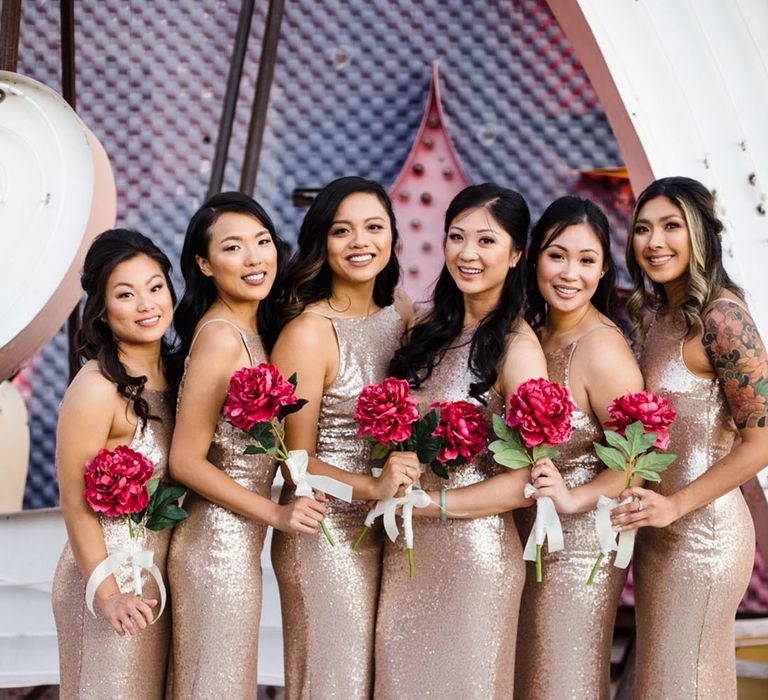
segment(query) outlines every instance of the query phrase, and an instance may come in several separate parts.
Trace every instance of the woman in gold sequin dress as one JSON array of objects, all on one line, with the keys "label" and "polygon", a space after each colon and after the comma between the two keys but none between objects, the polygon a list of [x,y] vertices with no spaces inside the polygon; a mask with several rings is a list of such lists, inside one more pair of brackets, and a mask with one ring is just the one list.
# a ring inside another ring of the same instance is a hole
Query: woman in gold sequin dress
[{"label": "woman in gold sequin dress", "polygon": [[637,634],[636,698],[736,698],[734,615],[750,579],[754,554],[754,524],[738,487],[768,463],[768,364],[764,345],[737,286],[731,280],[722,266],[720,236],[723,228],[714,211],[714,197],[702,184],[688,178],[672,177],[653,182],[638,198],[629,232],[627,262],[636,287],[627,308],[638,323],[646,277],[653,285],[655,311],[645,328],[641,361],[647,389],[666,397],[678,414],[670,429],[670,450],[679,455],[654,489],[633,487],[621,494],[636,500],[613,510],[614,523],[622,529],[638,528],[634,562]]},{"label": "woman in gold sequin dress", "polygon": [[168,695],[175,698],[251,698],[256,696],[258,641],[262,597],[261,554],[267,525],[293,532],[316,533],[325,507],[306,497],[281,507],[270,500],[270,489],[277,465],[266,455],[243,455],[249,438],[227,422],[222,411],[230,378],[237,369],[266,361],[266,351],[275,335],[270,294],[285,250],[267,213],[253,199],[239,193],[220,193],[210,198],[190,220],[180,262],[187,289],[176,313],[176,324],[186,361],[171,452],[171,469],[174,477],[192,489],[184,504],[189,518],[175,531],[169,554],[168,570],[173,602],[173,663]]},{"label": "woman in gold sequin dress", "polygon": [[[324,538],[274,533],[272,557],[281,596],[287,698],[366,700],[372,693],[374,625],[381,570],[382,542],[372,533],[356,551],[351,547],[367,513],[366,500],[390,497],[418,477],[418,462],[413,452],[394,455],[385,463],[381,478],[373,478],[369,442],[356,435],[358,427],[354,415],[357,397],[365,385],[384,380],[389,361],[399,342],[409,306],[394,299],[400,269],[394,252],[398,234],[390,201],[380,184],[351,176],[329,183],[318,195],[305,216],[298,239],[298,249],[286,273],[290,283],[282,331],[271,358],[283,373],[298,372],[298,393],[310,403],[286,419],[286,441],[289,449],[305,449],[310,456],[309,471],[329,475],[353,486],[353,503],[329,502],[326,521],[337,545],[332,548]],[[295,491],[288,481],[281,495],[281,503],[292,503]]]},{"label": "woman in gold sequin dress", "polygon": [[[106,518],[93,513],[84,497],[84,466],[102,447],[111,450],[122,444],[141,453],[154,464],[154,477],[165,478],[173,420],[172,357],[162,337],[171,323],[175,298],[170,277],[170,261],[149,239],[136,232],[121,229],[104,232],[93,242],[84,262],[82,285],[87,295],[78,339],[79,359],[85,362],[64,396],[59,415],[56,457],[61,505],[69,537],[54,574],[52,599],[58,637],[60,669],[60,697],[66,700],[163,698],[171,618],[167,611],[151,625],[159,605],[159,592],[153,579],[145,576],[143,600],[134,596],[131,566],[125,562],[115,576],[109,576],[97,589],[95,599],[96,619],[86,609],[85,588],[92,571],[110,554],[128,547],[131,538],[125,518]],[[154,562],[163,573],[171,530],[146,531],[138,544],[154,553]]]},{"label": "woman in gold sequin dress", "polygon": [[[499,467],[487,452],[465,465],[450,470],[447,482],[427,468],[420,481],[434,505],[414,511],[415,578],[409,578],[404,541],[386,544],[376,633],[375,698],[512,698],[518,611],[525,575],[521,544],[511,510],[531,504],[522,492],[531,475],[528,469],[514,471]],[[520,194],[488,183],[466,188],[453,199],[446,213],[445,265],[435,286],[432,310],[410,330],[409,337],[392,361],[390,374],[410,381],[423,413],[433,401],[473,401],[489,421],[492,413],[503,414],[505,398],[529,378],[546,377],[546,362],[535,334],[520,316],[524,295],[524,253],[530,217],[527,205]]]},{"label": "woman in gold sequin dress", "polygon": [[[539,335],[545,355],[550,379],[568,387],[576,405],[572,420],[574,431],[571,439],[560,447],[556,467],[546,464],[531,471],[539,496],[551,496],[559,512],[566,546],[560,552],[544,553],[544,581],[536,583],[531,562],[522,599],[516,663],[516,697],[527,700],[559,700],[566,697],[608,699],[610,695],[610,656],[615,616],[627,571],[605,563],[590,587],[584,583],[601,548],[595,531],[595,509],[600,494],[615,498],[624,487],[624,474],[604,468],[594,453],[592,442],[603,440],[602,424],[609,419],[607,407],[619,395],[643,390],[643,377],[628,345],[611,318],[616,308],[615,287],[616,267],[610,253],[609,221],[595,203],[579,197],[565,196],[553,202],[533,228],[528,263],[528,321]],[[535,508],[516,511],[521,538],[526,541],[534,522]]]}]

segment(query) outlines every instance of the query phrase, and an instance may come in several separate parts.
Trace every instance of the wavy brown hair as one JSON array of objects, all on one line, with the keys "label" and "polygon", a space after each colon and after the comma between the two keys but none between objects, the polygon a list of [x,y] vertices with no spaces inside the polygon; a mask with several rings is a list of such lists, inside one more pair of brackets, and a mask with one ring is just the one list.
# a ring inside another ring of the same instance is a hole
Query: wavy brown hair
[{"label": "wavy brown hair", "polygon": [[[101,374],[116,385],[118,393],[129,401],[143,428],[149,419],[157,417],[150,415],[149,404],[142,396],[147,377],[131,375],[119,358],[118,347],[109,325],[105,320],[107,283],[112,271],[120,264],[143,254],[157,263],[162,271],[174,305],[176,297],[171,278],[171,264],[167,256],[147,237],[136,231],[125,229],[112,229],[104,232],[95,239],[87,252],[81,277],[81,284],[87,296],[84,304],[81,325],[75,337],[75,354],[81,365],[90,360],[96,360]],[[168,397],[169,405],[175,405],[175,396],[180,378],[180,358],[164,337],[161,342],[161,359],[170,390]]]},{"label": "wavy brown hair", "polygon": [[[658,197],[665,197],[682,211],[690,239],[691,253],[683,299],[679,306],[685,325],[685,337],[703,332],[702,314],[709,304],[726,288],[743,300],[743,291],[732,280],[723,266],[721,236],[724,226],[715,213],[715,197],[703,184],[691,178],[678,176],[659,179],[650,184],[637,199],[628,232],[626,255],[627,267],[633,281],[633,290],[627,302],[627,308],[633,327],[633,338],[640,341],[643,335],[642,310],[646,300],[645,276],[634,254],[633,243],[639,213],[645,204]],[[652,293],[651,305],[658,310],[668,304],[667,294],[662,284],[651,283]]]}]

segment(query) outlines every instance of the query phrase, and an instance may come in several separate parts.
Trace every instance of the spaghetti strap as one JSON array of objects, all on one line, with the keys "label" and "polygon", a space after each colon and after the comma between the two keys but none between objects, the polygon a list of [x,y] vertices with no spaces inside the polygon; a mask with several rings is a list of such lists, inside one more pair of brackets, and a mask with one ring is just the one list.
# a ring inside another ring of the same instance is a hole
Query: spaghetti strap
[{"label": "spaghetti strap", "polygon": [[718,297],[711,302],[704,310],[703,313],[705,313],[715,305],[719,302],[724,302],[732,304],[740,308],[744,311],[749,314],[750,312],[745,302],[741,300],[737,300],[726,297]]},{"label": "spaghetti strap", "polygon": [[328,320],[332,322],[336,317],[331,316],[327,315],[315,310],[307,309],[303,309],[302,313],[312,314],[317,315]]},{"label": "spaghetti strap", "polygon": [[248,355],[250,364],[253,365],[253,358],[247,342],[246,341],[246,333],[233,322],[223,318],[214,318],[206,321],[199,327],[192,340],[188,354],[190,356],[195,343],[202,330],[207,326],[218,321],[226,323],[235,329],[239,334]]}]

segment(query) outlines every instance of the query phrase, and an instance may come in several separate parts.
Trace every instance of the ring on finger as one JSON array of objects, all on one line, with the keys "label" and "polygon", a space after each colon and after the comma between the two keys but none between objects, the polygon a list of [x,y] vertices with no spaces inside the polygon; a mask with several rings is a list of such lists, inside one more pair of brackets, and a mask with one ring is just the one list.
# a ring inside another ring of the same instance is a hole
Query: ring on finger
[{"label": "ring on finger", "polygon": [[642,500],[639,499],[637,502],[638,503],[637,512],[641,512],[643,509],[643,504]]}]

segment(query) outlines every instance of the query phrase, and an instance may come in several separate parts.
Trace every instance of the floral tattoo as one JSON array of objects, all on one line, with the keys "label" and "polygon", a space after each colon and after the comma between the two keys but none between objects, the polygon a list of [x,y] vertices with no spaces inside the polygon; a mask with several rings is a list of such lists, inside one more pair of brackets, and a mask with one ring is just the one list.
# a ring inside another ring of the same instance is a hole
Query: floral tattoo
[{"label": "floral tattoo", "polygon": [[753,320],[745,310],[732,302],[713,304],[703,317],[704,327],[702,343],[722,385],[737,428],[768,427],[768,355]]}]

